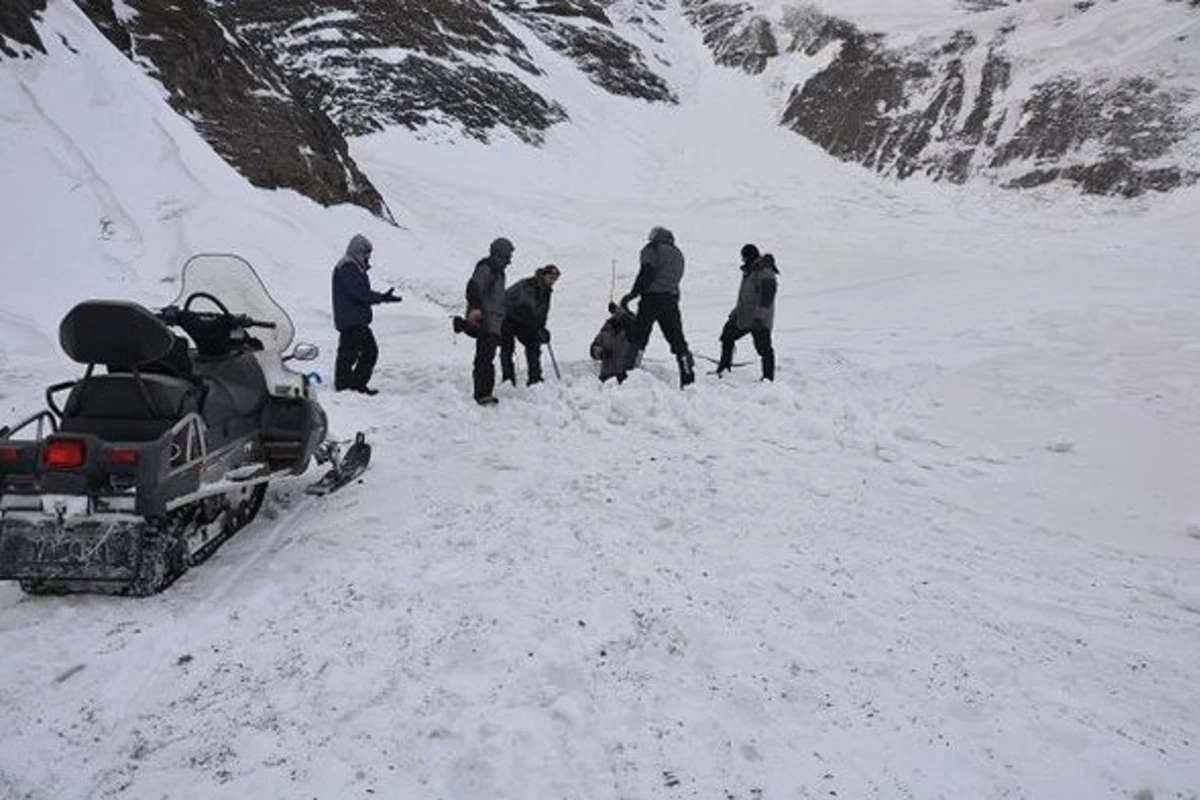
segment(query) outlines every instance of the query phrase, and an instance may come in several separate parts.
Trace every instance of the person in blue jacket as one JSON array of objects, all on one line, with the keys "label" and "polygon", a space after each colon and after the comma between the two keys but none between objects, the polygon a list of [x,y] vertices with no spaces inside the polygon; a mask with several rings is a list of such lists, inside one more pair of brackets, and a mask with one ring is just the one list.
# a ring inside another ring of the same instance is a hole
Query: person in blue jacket
[{"label": "person in blue jacket", "polygon": [[332,279],[332,300],[335,326],[340,334],[335,369],[335,391],[347,389],[369,395],[377,394],[377,390],[368,386],[378,357],[378,346],[370,326],[373,319],[372,304],[400,302],[402,298],[391,289],[383,293],[372,290],[368,274],[373,244],[364,236],[358,233],[351,238],[344,256],[334,268]]}]

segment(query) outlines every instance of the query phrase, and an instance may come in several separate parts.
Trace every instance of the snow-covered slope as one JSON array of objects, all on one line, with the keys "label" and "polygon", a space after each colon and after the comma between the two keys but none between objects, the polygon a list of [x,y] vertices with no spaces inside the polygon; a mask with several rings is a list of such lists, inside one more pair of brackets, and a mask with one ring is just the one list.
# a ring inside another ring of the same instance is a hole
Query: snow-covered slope
[{"label": "snow-covered slope", "polygon": [[[352,141],[352,152],[406,228],[391,227],[359,208],[323,208],[290,192],[250,189],[68,3],[50,2],[40,33],[50,55],[0,64],[0,170],[7,188],[0,210],[4,289],[0,297],[0,410],[4,421],[39,406],[42,385],[77,373],[54,348],[58,319],[74,302],[98,294],[161,304],[175,297],[169,278],[192,251],[238,251],[253,262],[331,371],[335,341],[328,313],[328,272],[351,233],[375,240],[376,286],[399,285],[405,303],[378,310],[379,397],[322,395],[337,432],[367,431],[377,454],[362,482],[320,502],[300,494],[302,479],[273,488],[264,515],[164,594],[141,601],[97,597],[31,598],[0,584],[0,796],[30,798],[459,797],[1191,797],[1200,783],[1196,624],[1200,617],[1200,509],[1197,505],[1200,275],[1195,268],[1196,189],[1120,203],[1045,187],[1030,195],[881,179],[772,124],[773,96],[755,76],[713,68],[701,35],[672,7],[659,28],[677,108],[605,94],[535,36],[522,40],[574,118],[534,150],[515,138],[433,143],[394,129]],[[599,385],[586,354],[611,292],[627,289],[647,229],[670,226],[688,258],[682,312],[693,349],[711,356],[737,287],[736,251],[748,240],[775,254],[782,270],[776,333],[779,380],[762,384],[748,343],[733,376],[678,391],[665,344],[656,332],[641,370],[622,386]],[[515,240],[514,279],[551,260],[563,269],[550,319],[562,380],[503,390],[494,410],[470,403],[470,348],[446,324],[470,268],[497,234]]]}]

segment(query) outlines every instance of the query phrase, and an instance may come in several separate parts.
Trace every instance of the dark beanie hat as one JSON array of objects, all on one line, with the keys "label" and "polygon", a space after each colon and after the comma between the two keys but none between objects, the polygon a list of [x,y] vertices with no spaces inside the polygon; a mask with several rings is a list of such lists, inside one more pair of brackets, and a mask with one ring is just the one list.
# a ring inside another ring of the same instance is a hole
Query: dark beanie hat
[{"label": "dark beanie hat", "polygon": [[759,257],[760,253],[759,249],[753,244],[746,244],[741,249],[740,253],[742,258],[745,263],[751,263]]}]

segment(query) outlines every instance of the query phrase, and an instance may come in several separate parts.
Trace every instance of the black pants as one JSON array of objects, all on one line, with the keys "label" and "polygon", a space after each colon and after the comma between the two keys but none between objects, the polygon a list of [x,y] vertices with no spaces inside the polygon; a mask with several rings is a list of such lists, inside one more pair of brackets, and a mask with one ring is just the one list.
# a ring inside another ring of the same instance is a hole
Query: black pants
[{"label": "black pants", "polygon": [[515,385],[516,380],[514,359],[515,341],[520,341],[524,348],[527,366],[527,385],[533,385],[542,381],[540,329],[533,331],[512,323],[507,318],[502,325],[500,344],[500,356],[502,379],[507,380]]},{"label": "black pants", "polygon": [[770,329],[765,327],[758,327],[750,329],[742,329],[737,326],[734,319],[730,318],[726,323],[720,336],[721,348],[721,356],[718,366],[719,370],[730,368],[734,354],[735,342],[749,333],[752,337],[755,349],[762,361],[762,377],[773,382],[775,361]]},{"label": "black pants", "polygon": [[362,325],[340,332],[335,371],[335,390],[366,387],[371,377],[378,358],[378,346],[372,331],[368,325]]},{"label": "black pants", "polygon": [[645,348],[649,340],[653,325],[657,322],[674,355],[678,357],[688,353],[689,349],[683,332],[678,296],[669,294],[645,294],[640,300],[636,320],[631,333],[631,358],[636,358],[637,352]]},{"label": "black pants", "polygon": [[474,398],[478,400],[492,395],[495,387],[495,374],[494,361],[501,337],[481,330],[476,339],[476,347],[472,373],[474,385]]}]

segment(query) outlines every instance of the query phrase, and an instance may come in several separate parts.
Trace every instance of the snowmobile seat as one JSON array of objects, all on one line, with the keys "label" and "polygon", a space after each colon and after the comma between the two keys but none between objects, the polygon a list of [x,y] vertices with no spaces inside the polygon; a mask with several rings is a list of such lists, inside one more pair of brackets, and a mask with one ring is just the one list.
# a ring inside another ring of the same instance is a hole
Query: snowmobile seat
[{"label": "snowmobile seat", "polygon": [[135,370],[128,373],[87,376],[77,382],[71,391],[64,406],[60,429],[65,432],[88,433],[110,441],[148,441],[158,438],[187,413],[197,412],[203,390],[192,382],[184,379],[154,374],[145,374]]},{"label": "snowmobile seat", "polygon": [[[89,300],[76,305],[62,320],[59,331],[60,343],[64,352],[75,361],[88,365],[87,373],[73,387],[63,408],[61,429],[67,432],[90,433],[111,441],[148,441],[160,436],[184,415],[198,409],[203,391],[198,384],[184,377],[155,374],[152,367],[178,356],[179,337],[152,312],[137,303],[109,300]],[[95,364],[107,364],[110,375],[92,375]]]}]

